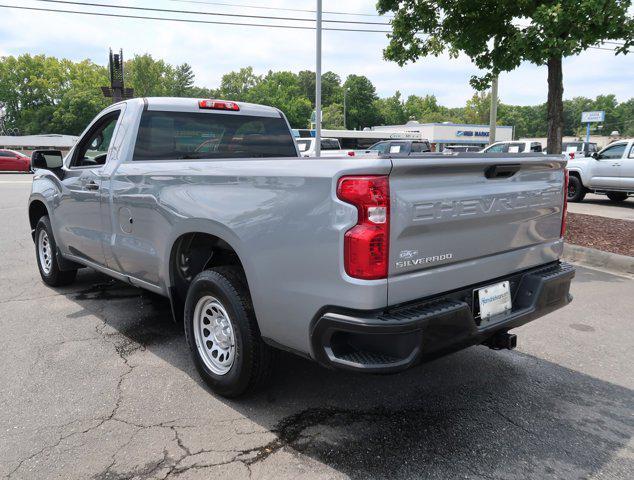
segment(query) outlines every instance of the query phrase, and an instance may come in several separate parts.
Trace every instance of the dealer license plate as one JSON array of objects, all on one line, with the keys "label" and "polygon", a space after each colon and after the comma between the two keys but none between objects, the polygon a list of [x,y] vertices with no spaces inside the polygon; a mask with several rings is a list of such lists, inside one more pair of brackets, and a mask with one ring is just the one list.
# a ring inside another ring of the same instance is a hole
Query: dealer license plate
[{"label": "dealer license plate", "polygon": [[509,284],[508,280],[503,282],[478,289],[478,296],[480,311],[480,317],[484,320],[500,314],[508,312],[512,309],[512,304]]}]

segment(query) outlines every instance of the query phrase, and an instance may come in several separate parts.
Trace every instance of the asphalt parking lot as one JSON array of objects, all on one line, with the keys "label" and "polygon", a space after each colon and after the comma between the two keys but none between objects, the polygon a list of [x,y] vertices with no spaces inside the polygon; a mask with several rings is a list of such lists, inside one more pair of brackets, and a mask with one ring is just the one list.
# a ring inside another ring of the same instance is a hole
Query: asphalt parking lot
[{"label": "asphalt parking lot", "polygon": [[282,355],[270,387],[250,398],[232,402],[213,395],[202,385],[191,363],[182,333],[172,322],[166,300],[109,279],[90,270],[81,270],[75,285],[57,291],[43,285],[37,272],[26,212],[30,176],[0,175],[0,406],[0,475],[13,479],[67,479],[242,478],[363,479],[367,478],[606,479],[634,479],[634,280],[579,267],[573,287],[574,302],[565,309],[518,329],[519,347],[514,351],[495,352],[478,346],[394,376],[367,376],[329,371],[291,355]]},{"label": "asphalt parking lot", "polygon": [[604,195],[587,194],[583,202],[575,203],[569,203],[569,211],[575,213],[600,216],[624,220],[630,220],[634,221],[634,197],[629,198],[623,202],[619,203],[612,202]]}]

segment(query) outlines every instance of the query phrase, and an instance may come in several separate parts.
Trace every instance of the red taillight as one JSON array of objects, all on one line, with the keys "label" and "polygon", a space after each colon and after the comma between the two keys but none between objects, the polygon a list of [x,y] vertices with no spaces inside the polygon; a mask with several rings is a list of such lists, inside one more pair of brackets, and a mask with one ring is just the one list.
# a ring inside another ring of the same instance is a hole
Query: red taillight
[{"label": "red taillight", "polygon": [[563,204],[562,219],[560,235],[563,238],[566,232],[567,210],[568,202],[567,198],[568,194],[569,172],[567,168],[565,168],[564,178],[563,199]]},{"label": "red taillight", "polygon": [[207,100],[199,100],[199,108],[202,109],[228,110],[233,111],[240,111],[239,105],[234,102],[227,101]]},{"label": "red taillight", "polygon": [[358,213],[357,225],[346,232],[344,240],[344,262],[346,273],[351,277],[368,280],[386,278],[388,273],[389,235],[389,183],[388,176],[347,176],[339,179],[337,190],[338,198],[357,207]]},{"label": "red taillight", "polygon": [[353,151],[349,151],[348,150],[347,155],[353,157],[355,156],[355,152]]}]

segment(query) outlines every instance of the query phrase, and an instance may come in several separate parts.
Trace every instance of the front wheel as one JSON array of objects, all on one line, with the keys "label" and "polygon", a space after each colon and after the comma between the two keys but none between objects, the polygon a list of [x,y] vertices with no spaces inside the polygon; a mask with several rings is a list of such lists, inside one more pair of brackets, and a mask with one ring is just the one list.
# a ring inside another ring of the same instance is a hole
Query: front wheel
[{"label": "front wheel", "polygon": [[580,202],[585,198],[586,192],[581,181],[579,177],[572,175],[569,178],[567,193],[567,198],[569,202]]},{"label": "front wheel", "polygon": [[230,266],[225,266],[206,270],[196,276],[189,287],[185,304],[185,332],[190,351],[197,369],[203,379],[213,391],[226,397],[237,397],[263,384],[270,374],[273,353],[271,348],[261,339],[245,278],[240,269]]},{"label": "front wheel", "polygon": [[625,201],[628,197],[628,193],[618,192],[610,192],[606,194],[610,201],[615,202],[621,202]]},{"label": "front wheel", "polygon": [[43,281],[47,284],[54,287],[68,285],[74,281],[77,273],[77,269],[67,270],[61,270],[57,260],[57,249],[49,217],[44,215],[38,221],[35,232],[35,238],[36,258],[40,274]]}]

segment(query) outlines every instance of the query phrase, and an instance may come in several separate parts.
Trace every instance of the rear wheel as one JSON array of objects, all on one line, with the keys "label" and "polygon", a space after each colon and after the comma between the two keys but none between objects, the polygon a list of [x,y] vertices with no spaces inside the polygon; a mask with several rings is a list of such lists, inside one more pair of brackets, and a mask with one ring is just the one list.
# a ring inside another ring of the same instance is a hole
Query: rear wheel
[{"label": "rear wheel", "polygon": [[607,197],[613,202],[621,202],[625,201],[628,197],[627,193],[619,192],[609,192],[608,194],[607,192]]},{"label": "rear wheel", "polygon": [[264,383],[270,375],[273,352],[271,348],[262,341],[253,310],[245,278],[239,267],[225,266],[204,271],[196,276],[189,287],[185,306],[185,329],[187,341],[196,367],[201,376],[214,392],[227,397],[237,397],[256,388]]},{"label": "rear wheel", "polygon": [[567,197],[569,202],[580,202],[585,198],[586,192],[581,181],[579,177],[572,175],[569,178],[567,193]]},{"label": "rear wheel", "polygon": [[38,267],[42,280],[47,284],[54,287],[68,285],[74,281],[77,273],[77,269],[67,270],[61,270],[57,260],[57,249],[51,226],[50,221],[48,216],[43,216],[38,221],[35,232],[35,240],[36,256]]}]

